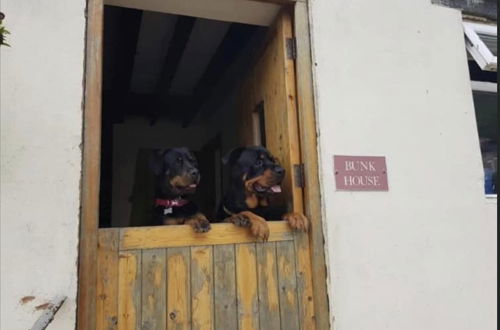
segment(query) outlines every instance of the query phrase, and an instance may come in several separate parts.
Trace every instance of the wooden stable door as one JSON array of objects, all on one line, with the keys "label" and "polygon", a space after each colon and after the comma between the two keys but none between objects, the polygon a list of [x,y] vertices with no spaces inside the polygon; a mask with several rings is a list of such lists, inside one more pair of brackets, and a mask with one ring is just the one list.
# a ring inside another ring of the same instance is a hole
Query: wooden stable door
[{"label": "wooden stable door", "polygon": [[299,234],[292,232],[285,222],[270,222],[271,235],[267,243],[256,242],[247,230],[228,224],[214,224],[209,234],[195,234],[189,226],[174,226],[110,229],[99,229],[97,305],[97,329],[165,329],[234,330],[315,329],[310,288],[310,270],[297,243]]},{"label": "wooden stable door", "polygon": [[[309,241],[308,234],[292,232],[287,223],[282,221],[270,221],[270,237],[267,243],[257,242],[247,229],[228,224],[213,224],[211,232],[204,234],[195,234],[190,226],[165,226],[134,228],[98,229],[98,275],[96,313],[97,330],[120,329],[168,330],[177,329],[222,330],[295,330],[316,330]],[[303,212],[303,195],[299,176],[293,175],[294,169],[301,163],[295,94],[294,60],[289,53],[292,37],[292,19],[288,13],[282,13],[271,29],[264,49],[244,84],[241,96],[242,133],[241,142],[252,145],[259,138],[280,161],[287,173],[283,189],[283,199],[287,201],[289,210]]]}]

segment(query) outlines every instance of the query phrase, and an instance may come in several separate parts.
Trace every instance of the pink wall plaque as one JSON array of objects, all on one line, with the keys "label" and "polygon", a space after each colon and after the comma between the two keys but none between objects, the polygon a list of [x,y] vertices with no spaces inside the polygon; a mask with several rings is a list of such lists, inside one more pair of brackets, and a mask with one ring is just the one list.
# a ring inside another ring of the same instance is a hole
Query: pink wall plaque
[{"label": "pink wall plaque", "polygon": [[386,162],[385,157],[363,156],[340,156],[334,155],[334,170],[336,181],[336,190],[362,191],[388,191],[388,184]]}]

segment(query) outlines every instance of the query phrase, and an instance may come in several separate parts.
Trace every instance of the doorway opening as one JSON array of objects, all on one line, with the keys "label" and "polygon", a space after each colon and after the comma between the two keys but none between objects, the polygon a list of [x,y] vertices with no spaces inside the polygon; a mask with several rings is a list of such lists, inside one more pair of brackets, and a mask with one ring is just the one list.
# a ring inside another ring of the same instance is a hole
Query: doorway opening
[{"label": "doorway opening", "polygon": [[[105,5],[104,10],[102,121],[100,202],[100,227],[123,227],[147,225],[153,191],[148,161],[153,150],[180,147],[186,147],[194,152],[202,172],[201,182],[193,199],[207,217],[212,218],[223,189],[222,156],[241,142],[239,136],[242,125],[247,125],[239,114],[242,85],[265,42],[268,26],[230,22],[122,7]],[[251,125],[260,132],[258,142],[265,141],[260,125],[263,121],[262,106],[256,108],[259,121]]]}]

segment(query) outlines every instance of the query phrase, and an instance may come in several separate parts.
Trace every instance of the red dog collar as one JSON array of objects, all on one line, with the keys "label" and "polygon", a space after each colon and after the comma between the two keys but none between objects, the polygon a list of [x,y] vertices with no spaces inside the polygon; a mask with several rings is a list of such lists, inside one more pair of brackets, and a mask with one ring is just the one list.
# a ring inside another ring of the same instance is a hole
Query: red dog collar
[{"label": "red dog collar", "polygon": [[181,207],[189,203],[188,202],[188,201],[184,199],[183,199],[180,198],[171,200],[167,199],[156,199],[155,202],[155,206],[162,206],[167,208],[176,207]]}]

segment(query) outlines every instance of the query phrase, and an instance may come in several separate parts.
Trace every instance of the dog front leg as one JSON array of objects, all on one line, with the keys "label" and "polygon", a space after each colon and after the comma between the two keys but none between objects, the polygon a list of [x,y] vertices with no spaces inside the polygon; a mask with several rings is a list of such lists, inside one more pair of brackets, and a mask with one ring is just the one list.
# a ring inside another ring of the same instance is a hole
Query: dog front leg
[{"label": "dog front leg", "polygon": [[233,215],[223,221],[232,223],[238,226],[245,227],[249,227],[252,234],[256,237],[263,240],[263,241],[267,241],[269,237],[270,233],[269,227],[265,219],[256,215],[252,212],[248,211],[244,211]]}]

